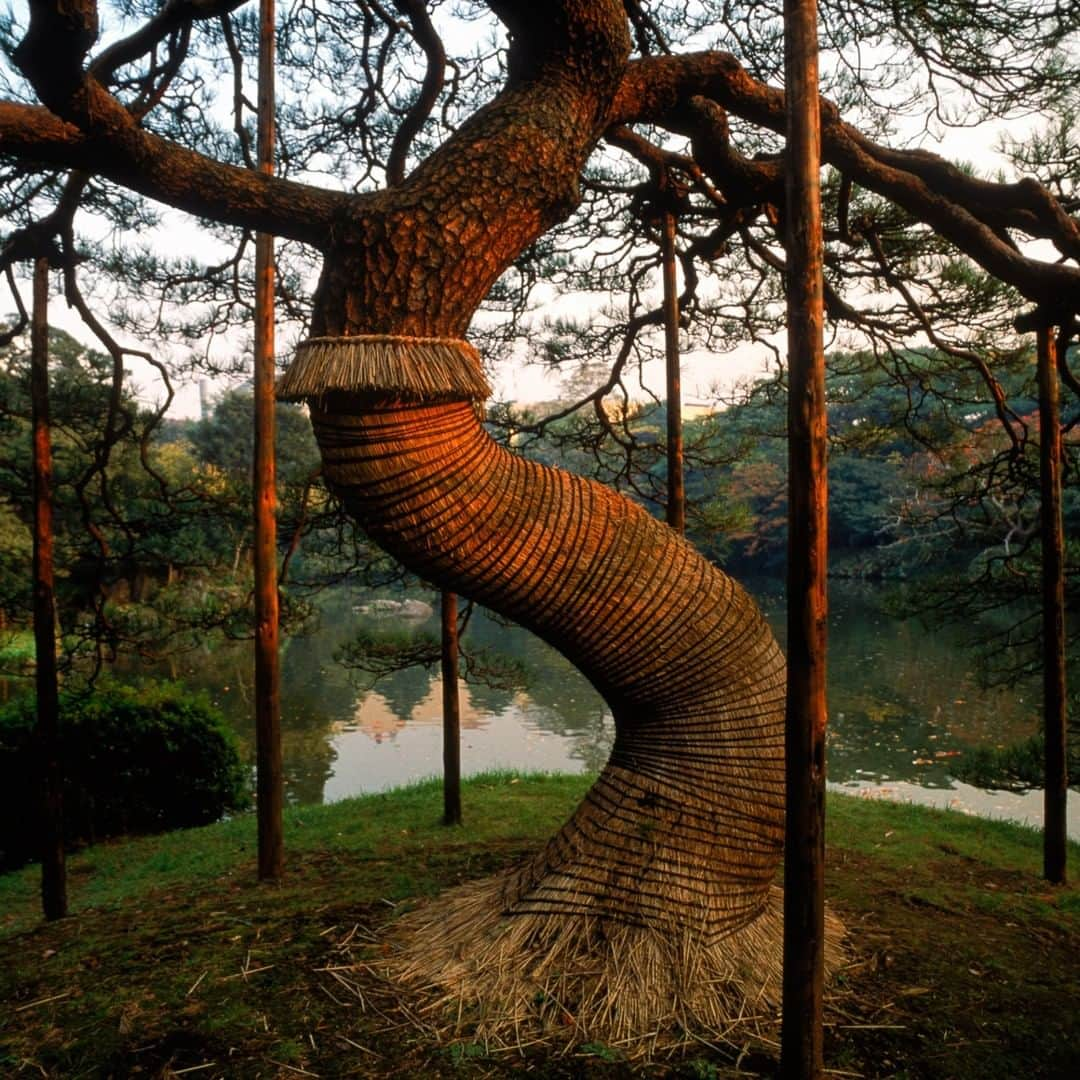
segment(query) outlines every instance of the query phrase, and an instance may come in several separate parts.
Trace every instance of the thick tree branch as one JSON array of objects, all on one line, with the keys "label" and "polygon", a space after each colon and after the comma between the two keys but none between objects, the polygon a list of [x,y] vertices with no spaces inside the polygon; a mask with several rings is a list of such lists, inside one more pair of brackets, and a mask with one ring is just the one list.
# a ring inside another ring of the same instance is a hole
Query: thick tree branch
[{"label": "thick tree branch", "polygon": [[[887,198],[930,226],[995,276],[1034,301],[1063,303],[1080,310],[1080,269],[1071,265],[1046,263],[1026,257],[998,233],[1003,229],[1016,229],[1036,238],[1051,239],[1068,258],[1080,259],[1080,225],[1063,211],[1051,195],[1034,180],[1026,179],[1014,184],[997,184],[973,178],[935,155],[920,151],[898,151],[879,146],[842,120],[832,103],[822,101],[822,158],[864,187]],[[650,121],[682,131],[687,125],[690,99],[705,96],[734,114],[781,134],[785,131],[784,92],[754,80],[731,55],[718,52],[642,59],[629,64],[612,111],[613,122]]]},{"label": "thick tree branch", "polygon": [[89,73],[81,67],[98,34],[95,0],[33,0],[28,31],[15,52],[15,60],[48,111],[0,101],[0,154],[101,175],[160,201],[208,217],[320,245],[326,244],[330,222],[354,199],[294,183],[263,177],[215,161],[142,130],[138,119],[99,82],[93,71],[107,72],[138,57],[168,33],[195,17],[206,18],[228,6],[228,0],[180,0],[138,32],[105,52]]},{"label": "thick tree branch", "polygon": [[357,197],[262,175],[215,161],[140,129],[122,108],[112,116],[106,132],[89,134],[40,107],[0,101],[0,154],[55,168],[80,170],[104,177],[158,201],[209,219],[270,232],[323,248],[328,242],[328,232],[334,220],[373,197]]},{"label": "thick tree branch", "polygon": [[[623,5],[617,0],[603,0],[590,4],[574,0],[549,0],[541,5],[534,0],[487,0],[487,5],[509,31],[508,63],[511,83],[548,77],[595,88],[621,76],[630,50],[630,42]],[[605,112],[610,99],[605,97],[603,107]]]},{"label": "thick tree branch", "polygon": [[243,5],[248,0],[169,0],[159,13],[130,35],[114,43],[94,58],[89,67],[89,73],[95,78],[103,82],[120,67],[133,63],[150,52],[162,41],[175,31],[196,21],[210,19],[224,15]]},{"label": "thick tree branch", "polygon": [[13,52],[13,58],[36,91],[42,103],[54,111],[61,111],[68,102],[79,97],[83,81],[82,63],[98,37],[97,0],[29,0],[30,16],[26,35]]},{"label": "thick tree branch", "polygon": [[690,137],[694,155],[700,166],[715,179],[722,178],[725,197],[739,205],[749,206],[764,202],[779,204],[783,202],[784,182],[783,159],[777,155],[752,159],[738,152],[731,143],[727,114],[719,105],[704,96],[690,98],[685,107],[686,125],[680,132]]},{"label": "thick tree branch", "polygon": [[251,136],[244,124],[244,108],[247,107],[254,111],[254,107],[245,96],[243,86],[243,57],[233,30],[231,19],[226,15],[221,17],[220,23],[227,50],[232,64],[232,77],[233,93],[232,97],[233,127],[247,168],[256,169]]},{"label": "thick tree branch", "polygon": [[312,332],[316,336],[368,333],[450,336],[462,334],[492,284],[532,241],[565,217],[580,201],[577,177],[608,122],[608,110],[631,49],[624,12],[617,0],[555,0],[544,6],[499,1],[490,5],[513,31],[510,72],[505,89],[471,116],[399,186],[379,195],[372,214],[360,213],[339,236],[315,297]]}]

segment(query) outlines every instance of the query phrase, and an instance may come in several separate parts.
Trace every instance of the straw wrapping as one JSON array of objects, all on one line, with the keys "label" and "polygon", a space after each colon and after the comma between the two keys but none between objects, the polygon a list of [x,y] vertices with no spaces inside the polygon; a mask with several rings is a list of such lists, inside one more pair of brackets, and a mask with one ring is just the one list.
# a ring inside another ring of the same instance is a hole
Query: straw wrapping
[{"label": "straw wrapping", "polygon": [[[610,704],[617,734],[610,759],[575,812],[544,848],[499,878],[459,888],[399,919],[383,938],[390,950],[381,963],[385,980],[429,998],[424,1016],[440,1016],[453,1033],[508,1044],[519,1037],[580,1043],[597,1039],[645,1053],[656,1046],[772,1024],[779,1004],[782,928],[774,878],[783,847],[785,662],[766,622],[748,594],[648,512],[598,483],[520,457],[492,442],[468,401],[346,401],[314,402],[311,412],[328,484],[376,541],[425,579],[485,603],[544,637],[579,667]],[[826,933],[827,965],[835,967],[842,928],[830,918]]]},{"label": "straw wrapping", "polygon": [[279,400],[321,399],[330,392],[372,393],[405,401],[483,400],[491,395],[491,388],[482,371],[479,352],[464,339],[367,334],[347,337],[313,337],[298,344],[293,363],[278,381],[276,391]]}]

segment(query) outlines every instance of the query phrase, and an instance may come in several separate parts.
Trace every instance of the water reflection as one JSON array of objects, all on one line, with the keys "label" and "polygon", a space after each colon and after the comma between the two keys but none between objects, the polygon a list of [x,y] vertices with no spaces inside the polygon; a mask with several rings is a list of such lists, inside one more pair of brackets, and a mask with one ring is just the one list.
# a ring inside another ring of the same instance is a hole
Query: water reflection
[{"label": "water reflection", "polygon": [[[1040,691],[1029,683],[1012,688],[981,686],[960,628],[948,627],[929,630],[916,620],[898,620],[881,611],[881,589],[857,583],[830,583],[828,765],[830,778],[836,783],[903,782],[925,788],[951,788],[950,763],[973,746],[1012,744],[1037,732]],[[763,609],[781,643],[785,636],[783,598],[776,583],[752,583]]]},{"label": "water reflection", "polygon": [[[1012,743],[1033,733],[1038,725],[1039,688],[1027,684],[1013,690],[982,688],[958,630],[927,630],[915,621],[899,621],[882,612],[879,590],[840,582],[831,587],[829,662],[829,775],[833,785],[946,805],[988,813],[1031,814],[1030,800],[1017,810],[1015,799],[954,784],[949,765],[975,745]],[[422,620],[356,612],[366,599],[343,589],[326,599],[318,633],[288,641],[283,654],[282,725],[289,798],[304,804],[380,789],[441,772],[441,682],[436,668],[414,667],[386,676],[370,687],[333,660],[335,653],[359,628],[438,635],[437,616]],[[606,759],[614,733],[610,715],[593,687],[559,654],[529,633],[477,613],[471,620],[465,645],[510,655],[526,673],[525,686],[461,685],[463,773],[495,767],[596,771]],[[246,646],[210,650],[175,674],[206,689],[231,719],[249,755],[254,758],[250,697],[250,658]],[[779,638],[783,639],[784,615],[779,584],[750,583]],[[1073,798],[1070,830],[1080,835],[1077,800]]]}]

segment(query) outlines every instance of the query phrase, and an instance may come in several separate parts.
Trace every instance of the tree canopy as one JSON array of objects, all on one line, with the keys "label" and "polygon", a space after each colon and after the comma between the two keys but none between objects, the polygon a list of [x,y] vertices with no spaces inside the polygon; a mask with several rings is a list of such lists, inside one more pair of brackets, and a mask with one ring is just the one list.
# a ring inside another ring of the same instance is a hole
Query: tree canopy
[{"label": "tree canopy", "polygon": [[[266,229],[289,241],[279,252],[283,311],[315,332],[469,333],[495,358],[602,360],[612,373],[601,389],[634,388],[634,362],[659,351],[654,209],[669,199],[678,210],[686,343],[718,352],[747,341],[766,341],[783,318],[781,4],[572,1],[545,3],[330,3],[289,5],[278,18],[279,178],[253,170],[255,17],[251,5],[234,0],[62,4],[37,0],[5,17],[0,140],[7,269],[45,244],[65,267],[64,290],[113,357],[164,359],[160,341],[194,343],[213,359],[212,339],[250,322],[249,229]],[[1048,305],[1065,323],[1080,304],[1075,62],[1080,10],[1074,3],[825,3],[821,3],[828,312],[834,334],[900,364],[896,351],[917,336],[944,350],[980,355],[992,380],[993,359],[1017,345],[1011,324],[1025,302]],[[918,148],[927,134],[1009,121],[1000,131],[1011,169],[988,178]],[[539,326],[529,307],[557,293],[577,293],[613,310],[560,327]],[[196,215],[206,240],[174,254],[162,246],[163,204]]]},{"label": "tree canopy", "polygon": [[[94,480],[133,422],[121,386],[128,370],[165,379],[164,413],[177,375],[242,368],[250,322],[252,229],[278,234],[279,310],[288,342],[305,333],[468,334],[490,363],[531,361],[578,370],[572,393],[593,406],[573,435],[606,479],[638,484],[644,496],[663,499],[657,438],[603,398],[641,394],[639,366],[662,352],[656,289],[658,214],[677,212],[684,349],[710,353],[721,376],[724,354],[750,342],[774,351],[783,316],[783,108],[780,3],[559,1],[547,3],[330,2],[286,6],[278,17],[278,174],[270,178],[254,169],[256,11],[238,0],[169,0],[165,3],[34,0],[0,20],[0,202],[5,212],[0,260],[19,314],[6,339],[25,323],[21,266],[44,251],[60,269],[64,296],[104,352]],[[1080,310],[1077,57],[1080,5],[1061,2],[968,4],[822,1],[821,20],[827,299],[830,337],[894,388],[916,428],[944,402],[971,400],[975,381],[1013,452],[1007,469],[994,456],[984,476],[986,492],[1024,467],[1028,403],[1009,399],[1026,343],[1013,322],[1030,303],[1051,311],[1067,340]],[[980,139],[998,139],[1006,164],[990,176],[920,148],[931,134],[948,141],[979,125]],[[537,424],[511,410],[493,414],[511,432]],[[1062,348],[1061,377],[1074,396],[1080,388]],[[943,377],[928,378],[924,357],[931,354]]]}]

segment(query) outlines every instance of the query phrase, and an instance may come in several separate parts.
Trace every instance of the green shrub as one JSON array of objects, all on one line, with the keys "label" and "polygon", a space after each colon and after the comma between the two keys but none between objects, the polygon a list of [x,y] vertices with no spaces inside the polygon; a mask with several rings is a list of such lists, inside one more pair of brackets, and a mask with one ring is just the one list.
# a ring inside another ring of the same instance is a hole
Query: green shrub
[{"label": "green shrub", "polygon": [[[111,683],[97,685],[91,693],[61,695],[61,726],[66,841],[72,846],[119,834],[154,832],[209,823],[247,804],[248,775],[222,717],[202,695],[194,695],[176,684],[149,682],[136,686]],[[34,755],[34,698],[29,694],[0,709],[0,869],[7,869],[33,858],[37,854],[36,828],[41,787]]]}]

